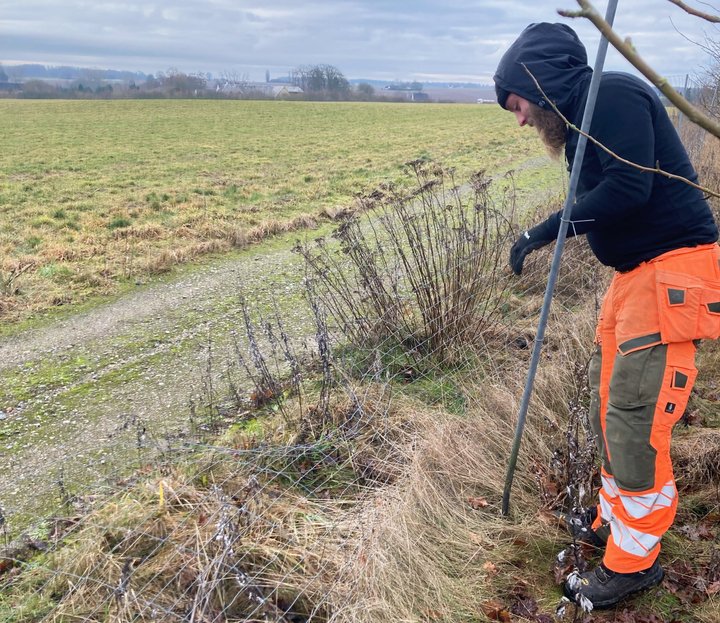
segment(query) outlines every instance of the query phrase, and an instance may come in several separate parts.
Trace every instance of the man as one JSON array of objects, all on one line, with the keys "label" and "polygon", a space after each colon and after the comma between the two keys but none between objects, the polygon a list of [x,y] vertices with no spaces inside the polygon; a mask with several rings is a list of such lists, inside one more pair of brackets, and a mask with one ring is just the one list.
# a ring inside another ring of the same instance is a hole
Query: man
[{"label": "man", "polygon": [[[672,525],[678,501],[669,452],[672,425],[682,416],[697,372],[694,363],[696,340],[720,336],[720,251],[716,224],[702,192],[685,183],[627,165],[593,144],[588,142],[568,232],[571,236],[585,234],[598,260],[617,270],[602,306],[596,337],[596,352],[588,369],[591,391],[590,420],[602,461],[602,484],[588,539],[607,546],[601,565],[565,586],[565,595],[579,603],[581,595],[598,608],[611,606],[627,595],[660,583],[664,573],[658,561],[661,535]],[[551,156],[557,157],[564,146],[568,163],[572,166],[578,139],[552,109],[521,64],[526,65],[546,94],[570,122],[580,127],[592,72],[583,46],[574,31],[564,24],[540,23],[528,26],[503,56],[494,78],[499,105],[515,114],[520,125],[536,127]],[[696,182],[697,176],[661,101],[646,83],[623,73],[604,73],[589,134],[625,160],[648,167],[656,167]],[[519,276],[527,254],[557,239],[561,216],[560,211],[522,235],[511,250],[510,264]]]}]

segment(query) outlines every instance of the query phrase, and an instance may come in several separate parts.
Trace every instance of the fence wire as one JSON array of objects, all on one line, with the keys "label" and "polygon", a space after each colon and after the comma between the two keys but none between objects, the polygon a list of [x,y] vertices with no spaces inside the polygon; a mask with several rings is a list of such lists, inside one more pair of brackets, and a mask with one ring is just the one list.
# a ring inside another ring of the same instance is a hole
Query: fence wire
[{"label": "fence wire", "polygon": [[[129,419],[115,442],[22,474],[1,492],[0,621],[304,621],[481,620],[474,598],[484,591],[494,540],[512,538],[512,527],[497,522],[504,472],[548,271],[551,248],[530,255],[520,280],[505,266],[509,248],[522,229],[560,207],[561,198],[518,204],[512,175],[492,179],[479,172],[466,181],[432,163],[416,161],[407,165],[416,186],[410,191],[385,184],[358,202],[357,209],[328,238],[300,241],[295,251],[303,258],[308,320],[315,335],[288,335],[279,305],[261,317],[252,305],[253,293],[241,293],[233,360],[209,365],[202,396],[193,402],[185,442],[149,440],[142,422]],[[587,401],[585,373],[601,296],[612,273],[595,262],[584,239],[570,239],[559,278],[517,483],[521,528],[524,515],[552,505],[585,504],[593,476],[589,469],[580,483],[568,449],[568,430],[574,430],[573,448],[593,446],[581,422]],[[449,567],[446,576],[431,575],[433,554]],[[229,428],[217,424],[220,406],[233,422]]]},{"label": "fence wire", "polygon": [[[668,82],[686,99],[695,106],[704,111],[711,117],[716,118],[720,117],[720,101],[718,97],[718,88],[720,84],[715,76],[697,76],[686,74],[684,75],[669,76]],[[708,137],[707,131],[689,121],[679,110],[672,108],[670,113],[676,128],[693,162],[700,160]],[[708,140],[714,140],[711,135]]]}]

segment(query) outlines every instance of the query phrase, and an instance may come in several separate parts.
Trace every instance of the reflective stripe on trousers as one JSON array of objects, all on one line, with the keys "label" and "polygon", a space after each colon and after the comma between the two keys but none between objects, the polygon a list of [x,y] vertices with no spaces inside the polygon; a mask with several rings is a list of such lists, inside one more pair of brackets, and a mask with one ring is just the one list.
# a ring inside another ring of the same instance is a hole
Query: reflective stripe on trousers
[{"label": "reflective stripe on trousers", "polygon": [[[683,302],[707,299],[704,310],[712,310],[713,284],[720,284],[720,249],[714,244],[691,249],[682,249],[665,254],[627,273],[617,273],[604,299],[596,336],[597,348],[589,369],[591,393],[590,418],[603,463],[599,510],[594,527],[609,523],[611,533],[604,560],[607,567],[617,572],[628,573],[650,568],[659,553],[661,537],[673,523],[677,505],[677,495],[669,452],[672,427],[684,412],[697,372],[694,365],[695,347],[693,340],[698,332],[704,337],[715,337],[711,314],[696,320],[700,315]],[[702,279],[711,286],[701,294],[689,288]],[[688,281],[687,297],[682,293],[683,279]],[[665,339],[667,335],[687,339],[681,342]],[[665,281],[673,287],[663,290]]]}]

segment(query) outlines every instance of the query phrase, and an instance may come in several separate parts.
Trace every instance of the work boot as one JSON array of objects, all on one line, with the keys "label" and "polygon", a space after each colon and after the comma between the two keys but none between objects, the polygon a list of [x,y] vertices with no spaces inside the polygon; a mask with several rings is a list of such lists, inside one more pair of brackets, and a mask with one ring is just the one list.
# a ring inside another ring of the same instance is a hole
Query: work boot
[{"label": "work boot", "polygon": [[588,600],[594,609],[600,609],[612,606],[630,594],[655,586],[661,582],[664,576],[664,570],[656,560],[651,567],[645,570],[632,573],[622,573],[611,571],[601,562],[594,570],[579,574],[574,573],[569,576],[564,586],[564,593],[566,597],[583,607],[586,611],[591,609],[587,605]]},{"label": "work boot", "polygon": [[601,525],[597,530],[593,529],[592,525],[597,516],[597,506],[593,506],[580,515],[559,512],[555,513],[564,521],[567,530],[576,540],[590,544],[598,548],[604,548],[610,535],[610,529],[608,524]]}]

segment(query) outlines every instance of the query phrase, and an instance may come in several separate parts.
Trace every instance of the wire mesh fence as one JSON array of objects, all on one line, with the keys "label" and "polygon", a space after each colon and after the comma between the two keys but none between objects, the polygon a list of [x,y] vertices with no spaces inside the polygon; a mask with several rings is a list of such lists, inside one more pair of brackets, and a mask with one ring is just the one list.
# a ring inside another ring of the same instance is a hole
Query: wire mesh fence
[{"label": "wire mesh fence", "polygon": [[202,394],[190,402],[187,429],[181,441],[151,439],[142,421],[129,417],[110,446],[100,445],[39,470],[16,474],[0,494],[2,549],[0,557],[0,619],[7,621],[316,621],[483,620],[492,614],[485,602],[503,542],[516,542],[528,529],[529,518],[545,509],[586,505],[594,477],[592,439],[588,430],[586,373],[601,296],[612,273],[595,262],[584,239],[569,239],[559,278],[516,484],[516,512],[511,523],[499,518],[503,477],[550,261],[550,249],[532,254],[519,280],[504,263],[510,246],[522,228],[560,207],[560,198],[519,204],[512,174],[492,178],[481,172],[464,181],[430,161],[407,163],[415,187],[384,184],[362,199],[330,237],[298,241],[311,335],[290,335],[280,305],[252,306],[253,293],[240,292],[232,361],[210,361],[201,380]]},{"label": "wire mesh fence", "polygon": [[[693,76],[689,74],[684,75],[672,76],[668,78],[669,83],[686,99],[696,107],[706,112],[710,117],[717,118],[720,114],[720,100],[718,100],[718,87],[720,83],[713,75],[701,76]],[[672,109],[671,117],[680,136],[691,158],[694,163],[700,160],[708,140],[707,131],[690,122],[678,109]],[[711,135],[710,140],[714,140]]]},{"label": "wire mesh fence", "polygon": [[[298,242],[314,336],[288,336],[277,304],[270,318],[255,315],[247,294],[241,295],[233,365],[208,367],[201,400],[190,404],[189,432],[184,443],[150,441],[141,421],[128,419],[120,433],[130,440],[64,459],[49,470],[19,475],[11,490],[1,492],[4,538],[1,612],[4,620],[174,620],[313,621],[378,619],[388,606],[374,582],[382,565],[393,514],[402,517],[418,470],[435,480],[448,475],[441,488],[474,499],[497,499],[498,483],[482,483],[482,474],[496,480],[504,458],[503,438],[512,433],[512,405],[521,387],[518,371],[528,359],[549,257],[541,252],[529,262],[522,282],[510,275],[504,260],[519,223],[540,215],[519,213],[512,176],[494,180],[479,173],[462,185],[438,165],[415,161],[408,166],[417,186],[408,192],[387,184],[358,202],[356,211],[327,239]],[[583,241],[571,243],[559,287],[555,331],[546,358],[573,361],[597,309],[596,295],[606,275],[593,264]],[[552,378],[541,380],[537,413],[544,422],[533,435],[562,428],[556,414],[565,397],[551,394]],[[482,422],[477,416],[506,401],[491,428],[481,434],[481,447],[456,449],[453,459],[434,446],[435,434],[453,444],[478,437]],[[237,424],[207,446],[201,442],[219,428],[212,423],[229,399]],[[591,314],[569,332],[568,319],[590,301]],[[538,467],[523,479],[528,492],[544,467]],[[449,430],[472,423],[478,431],[454,436]],[[500,428],[498,439],[484,438]],[[251,392],[238,390],[250,382]]]}]

